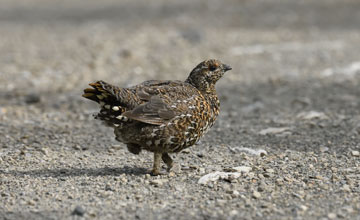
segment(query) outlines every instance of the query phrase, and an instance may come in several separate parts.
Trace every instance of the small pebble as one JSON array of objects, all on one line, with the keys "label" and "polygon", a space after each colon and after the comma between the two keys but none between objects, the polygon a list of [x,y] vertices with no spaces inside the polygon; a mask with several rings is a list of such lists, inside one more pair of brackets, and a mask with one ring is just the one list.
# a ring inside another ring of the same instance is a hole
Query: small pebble
[{"label": "small pebble", "polygon": [[83,216],[85,213],[85,209],[84,208],[80,206],[75,206],[77,207],[73,210],[72,215],[74,215]]},{"label": "small pebble", "polygon": [[277,179],[276,180],[276,184],[280,186],[284,184],[283,179],[279,178]]},{"label": "small pebble", "polygon": [[319,180],[323,180],[325,178],[321,177],[323,176],[317,175],[314,177]]},{"label": "small pebble", "polygon": [[163,184],[169,181],[166,179],[154,179],[156,180],[152,180],[151,179],[150,184],[156,186],[160,186],[165,185]]},{"label": "small pebble", "polygon": [[254,191],[253,193],[253,197],[257,199],[258,199],[262,196],[261,195],[258,191]]},{"label": "small pebble", "polygon": [[351,190],[350,186],[346,184],[344,186],[343,184],[342,190],[346,192],[350,192]]},{"label": "small pebble", "polygon": [[26,203],[29,205],[33,206],[37,203],[33,200],[30,200]]},{"label": "small pebble", "polygon": [[206,173],[205,172],[205,168],[201,167],[199,169],[199,173],[202,174]]},{"label": "small pebble", "polygon": [[329,213],[328,216],[329,219],[334,219],[338,216],[334,213]]},{"label": "small pebble", "polygon": [[126,184],[128,181],[128,179],[124,177],[120,179],[122,180],[121,181]]},{"label": "small pebble", "polygon": [[229,212],[230,217],[231,216],[234,216],[238,214],[239,212],[237,210],[233,210]]},{"label": "small pebble", "polygon": [[81,150],[81,146],[80,145],[76,145],[72,147],[76,150]]},{"label": "small pebble", "polygon": [[307,211],[308,209],[308,207],[304,205],[301,205],[300,208],[302,211]]},{"label": "small pebble", "polygon": [[235,190],[232,192],[232,196],[234,197],[238,197],[240,195],[239,191]]},{"label": "small pebble", "polygon": [[360,152],[358,151],[353,151],[351,152],[352,156],[360,157],[358,156],[360,156]]},{"label": "small pebble", "polygon": [[44,155],[48,156],[49,154],[48,149],[46,148],[41,148],[39,151],[43,153]]},{"label": "small pebble", "polygon": [[41,99],[39,95],[34,93],[32,94],[28,94],[25,98],[25,102],[28,104],[34,104],[40,102]]},{"label": "small pebble", "polygon": [[270,173],[274,173],[275,172],[274,169],[269,168],[265,170],[267,171],[266,172]]},{"label": "small pebble", "polygon": [[110,186],[112,185],[107,184],[105,187],[105,191],[114,191],[114,189]]}]

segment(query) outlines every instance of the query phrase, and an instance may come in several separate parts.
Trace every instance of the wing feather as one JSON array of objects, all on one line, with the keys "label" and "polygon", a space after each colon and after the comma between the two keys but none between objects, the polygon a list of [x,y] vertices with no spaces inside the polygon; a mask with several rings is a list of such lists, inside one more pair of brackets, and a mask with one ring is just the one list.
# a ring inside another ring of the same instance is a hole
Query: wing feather
[{"label": "wing feather", "polygon": [[175,117],[176,113],[168,107],[168,105],[158,96],[151,96],[150,100],[147,102],[143,104],[138,106],[131,111],[124,112],[122,115],[134,120],[139,121],[150,124],[156,125],[160,125]]}]

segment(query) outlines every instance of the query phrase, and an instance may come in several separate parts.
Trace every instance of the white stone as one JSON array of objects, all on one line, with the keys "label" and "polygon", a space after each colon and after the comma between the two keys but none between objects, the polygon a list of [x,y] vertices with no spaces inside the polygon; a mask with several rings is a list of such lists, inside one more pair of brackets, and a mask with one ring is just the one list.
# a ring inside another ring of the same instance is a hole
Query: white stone
[{"label": "white stone", "polygon": [[303,112],[298,114],[297,117],[297,118],[305,120],[309,120],[316,119],[325,120],[330,118],[325,114],[326,113],[314,111],[310,111],[308,112]]},{"label": "white stone", "polygon": [[275,134],[279,134],[284,132],[287,131],[291,130],[291,128],[289,127],[280,127],[278,128],[274,127],[271,127],[264,129],[259,132],[260,135]]},{"label": "white stone", "polygon": [[355,150],[351,152],[352,156],[360,157],[358,156],[360,156],[360,152]]},{"label": "white stone", "polygon": [[211,173],[207,174],[199,179],[198,182],[198,184],[205,185],[210,182],[212,182],[216,181],[220,179],[224,179],[226,180],[239,178],[241,175],[241,173],[235,172],[223,172],[218,171]]},{"label": "white stone", "polygon": [[254,191],[253,193],[253,197],[257,199],[261,197],[261,195],[258,191]]},{"label": "white stone", "polygon": [[245,153],[254,155],[259,156],[263,156],[267,155],[267,152],[265,150],[261,149],[254,149],[242,147],[237,147],[231,148],[230,146],[230,150],[236,153],[242,152],[246,152]]}]

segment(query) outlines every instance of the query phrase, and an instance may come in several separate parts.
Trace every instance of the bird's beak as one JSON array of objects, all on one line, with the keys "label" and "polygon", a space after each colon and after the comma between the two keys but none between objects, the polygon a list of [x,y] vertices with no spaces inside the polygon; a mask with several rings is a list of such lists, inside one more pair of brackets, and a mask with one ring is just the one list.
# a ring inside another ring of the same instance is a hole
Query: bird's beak
[{"label": "bird's beak", "polygon": [[223,69],[225,72],[231,70],[232,68],[232,67],[226,64],[223,64]]}]

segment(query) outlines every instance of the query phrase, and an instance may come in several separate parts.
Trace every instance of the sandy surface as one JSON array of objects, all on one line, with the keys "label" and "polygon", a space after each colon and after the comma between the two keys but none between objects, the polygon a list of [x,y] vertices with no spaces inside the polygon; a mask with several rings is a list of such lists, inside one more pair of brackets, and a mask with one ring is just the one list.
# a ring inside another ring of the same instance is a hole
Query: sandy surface
[{"label": "sandy surface", "polygon": [[[356,0],[278,1],[164,1],[94,1],[56,1],[34,0],[23,1],[1,0],[0,10],[0,218],[7,219],[278,219],[360,219],[360,27],[360,2]],[[219,83],[217,89],[223,107],[217,122],[200,144],[173,156],[177,165],[175,171],[165,176],[153,177],[146,174],[152,165],[152,154],[145,152],[138,156],[130,154],[121,143],[115,142],[112,130],[103,126],[91,116],[99,109],[95,104],[81,97],[82,90],[89,82],[100,79],[122,86],[128,86],[150,79],[185,79],[192,68],[206,58],[216,58],[234,67]],[[222,178],[203,182],[201,178],[216,171]]]}]

